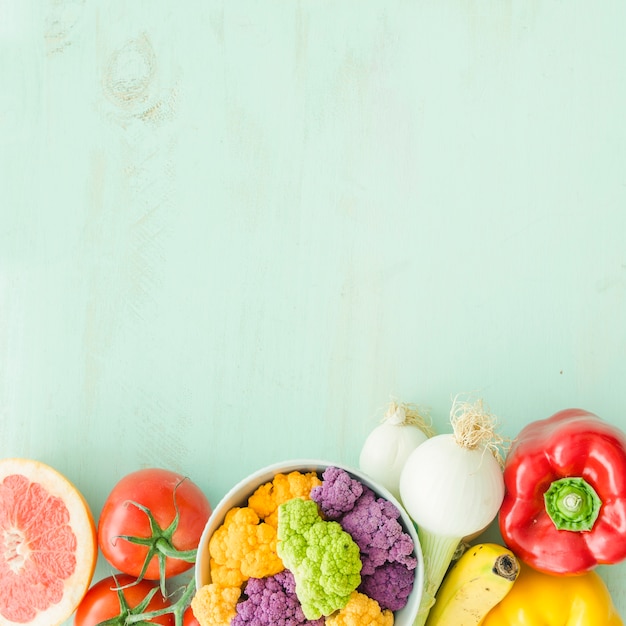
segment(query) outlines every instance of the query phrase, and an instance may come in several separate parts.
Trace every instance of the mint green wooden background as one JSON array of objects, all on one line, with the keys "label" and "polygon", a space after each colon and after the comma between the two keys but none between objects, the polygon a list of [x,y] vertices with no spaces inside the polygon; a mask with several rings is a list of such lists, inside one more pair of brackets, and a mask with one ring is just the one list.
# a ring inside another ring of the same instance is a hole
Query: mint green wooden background
[{"label": "mint green wooden background", "polygon": [[[157,0],[0,0],[0,455],[34,457],[60,469],[83,490],[96,516],[110,487],[127,471],[156,464],[189,474],[216,504],[229,487],[254,469],[287,458],[314,457],[356,464],[361,444],[391,397],[429,407],[437,430],[445,431],[452,396],[462,391],[479,394],[501,421],[501,432],[510,438],[526,423],[572,405],[587,408],[626,429],[626,59],[624,2],[449,0],[440,1]],[[601,570],[622,613],[626,614],[626,564]]]}]

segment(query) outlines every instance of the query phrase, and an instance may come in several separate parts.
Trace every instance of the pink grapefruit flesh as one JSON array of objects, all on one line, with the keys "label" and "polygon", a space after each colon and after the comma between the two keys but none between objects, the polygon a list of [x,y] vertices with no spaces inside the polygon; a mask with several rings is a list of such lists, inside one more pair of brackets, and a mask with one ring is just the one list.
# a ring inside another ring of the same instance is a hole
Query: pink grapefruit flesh
[{"label": "pink grapefruit flesh", "polygon": [[37,461],[17,458],[0,460],[0,625],[57,626],[69,618],[87,591],[93,577],[97,556],[95,525],[91,512],[81,493],[61,474],[49,466]]}]

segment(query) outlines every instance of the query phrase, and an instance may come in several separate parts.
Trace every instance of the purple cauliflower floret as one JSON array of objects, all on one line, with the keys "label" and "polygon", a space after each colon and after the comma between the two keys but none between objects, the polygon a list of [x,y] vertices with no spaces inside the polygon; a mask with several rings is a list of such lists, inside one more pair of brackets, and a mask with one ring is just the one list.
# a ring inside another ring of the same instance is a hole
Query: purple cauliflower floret
[{"label": "purple cauliflower floret", "polygon": [[322,475],[323,481],[321,485],[316,486],[311,490],[310,497],[317,503],[325,518],[329,520],[336,520],[343,514],[351,510],[363,492],[363,485],[357,480],[351,477],[345,470],[331,466],[326,469]]},{"label": "purple cauliflower floret", "polygon": [[323,617],[316,620],[306,620],[295,591],[296,586],[293,574],[288,570],[284,570],[276,575],[264,578],[250,578],[247,582],[244,593],[247,598],[237,604],[236,609],[237,613],[231,622],[231,626],[322,626],[326,623]]},{"label": "purple cauliflower floret", "polygon": [[376,568],[374,573],[362,577],[362,581],[358,590],[378,602],[382,609],[387,609],[394,611],[402,609],[406,604],[414,584],[415,574],[414,570],[399,562],[388,562]]},{"label": "purple cauliflower floret", "polygon": [[352,477],[345,470],[335,467],[329,467],[324,471],[322,485],[312,488],[311,499],[315,501],[326,518],[336,520],[358,545],[362,564],[361,575],[362,580],[358,591],[377,601],[383,609],[395,611],[405,606],[414,584],[417,561],[413,539],[402,527],[399,509],[389,500],[377,496],[373,490]]},{"label": "purple cauliflower floret", "polygon": [[374,573],[375,569],[388,562],[397,562],[412,570],[417,566],[417,559],[414,554],[414,546],[413,541],[409,534],[405,532],[399,520],[400,512],[394,504],[383,498],[377,498],[371,489],[364,487],[362,495],[356,502],[353,508],[338,519],[345,531],[349,533],[360,548],[362,565],[361,575],[366,576]]}]

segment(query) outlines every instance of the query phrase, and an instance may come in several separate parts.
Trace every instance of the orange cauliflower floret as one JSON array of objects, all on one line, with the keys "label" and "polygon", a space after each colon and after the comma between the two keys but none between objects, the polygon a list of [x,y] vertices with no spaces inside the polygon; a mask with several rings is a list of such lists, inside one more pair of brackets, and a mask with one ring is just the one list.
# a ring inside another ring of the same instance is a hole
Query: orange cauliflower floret
[{"label": "orange cauliflower floret", "polygon": [[321,485],[322,481],[315,472],[304,473],[297,471],[293,471],[288,474],[277,473],[273,480],[260,486],[249,498],[248,506],[256,511],[259,517],[276,528],[278,524],[278,506],[294,498],[310,499],[310,493],[313,487]]},{"label": "orange cauliflower floret", "polygon": [[241,594],[241,589],[238,587],[225,587],[214,583],[210,583],[201,587],[196,593],[191,603],[194,616],[201,626],[224,626],[228,625],[236,614],[236,605]]},{"label": "orange cauliflower floret", "polygon": [[214,533],[209,542],[211,581],[226,587],[240,587],[250,577],[261,578],[273,575],[283,570],[284,566],[276,551],[277,537],[276,528],[266,523],[261,522],[256,512],[248,507],[236,507],[229,510],[222,525]]},{"label": "orange cauliflower floret", "polygon": [[380,605],[376,601],[361,593],[354,591],[345,607],[332,615],[326,618],[326,626],[393,626],[394,622],[394,616],[392,611],[388,610],[381,610]]}]

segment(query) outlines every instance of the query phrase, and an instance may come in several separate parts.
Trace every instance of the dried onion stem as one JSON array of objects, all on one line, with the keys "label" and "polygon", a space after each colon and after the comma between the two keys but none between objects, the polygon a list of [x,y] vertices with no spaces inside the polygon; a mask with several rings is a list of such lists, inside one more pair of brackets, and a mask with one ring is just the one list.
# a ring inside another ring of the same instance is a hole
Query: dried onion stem
[{"label": "dried onion stem", "polygon": [[419,409],[416,405],[407,403],[398,403],[394,400],[392,400],[381,422],[387,422],[399,425],[405,425],[416,426],[421,430],[429,437],[434,436],[435,432],[430,417],[426,411]]},{"label": "dried onion stem", "polygon": [[496,418],[484,404],[482,399],[470,400],[463,400],[456,396],[454,400],[450,415],[450,420],[456,442],[462,447],[470,449],[483,448],[491,451],[500,464],[505,463],[501,449],[505,441],[496,431],[498,423]]}]

